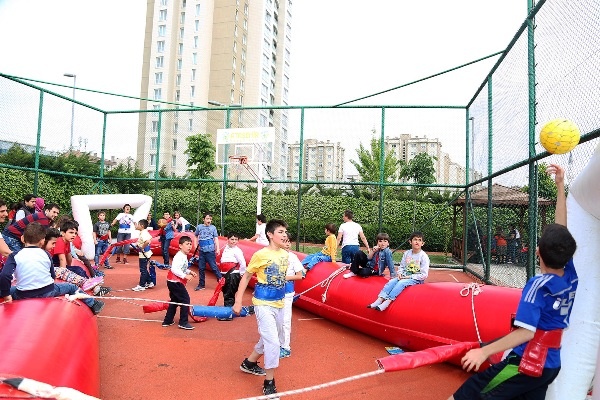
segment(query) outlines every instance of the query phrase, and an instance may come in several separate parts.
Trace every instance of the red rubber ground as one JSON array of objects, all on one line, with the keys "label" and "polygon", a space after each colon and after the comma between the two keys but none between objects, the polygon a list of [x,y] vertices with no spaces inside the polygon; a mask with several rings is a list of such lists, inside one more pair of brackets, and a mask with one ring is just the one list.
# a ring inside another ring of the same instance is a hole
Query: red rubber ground
[{"label": "red rubber ground", "polygon": [[[251,351],[258,338],[255,317],[238,318],[226,323],[211,318],[206,322],[193,324],[196,329],[189,331],[177,328],[177,324],[167,328],[160,326],[165,312],[143,314],[142,306],[147,302],[115,300],[107,298],[105,307],[98,319],[100,342],[101,397],[106,400],[169,399],[234,399],[261,395],[263,378],[241,372],[238,366]],[[376,370],[376,359],[387,355],[385,348],[389,344],[319,318],[294,307],[292,327],[292,357],[282,360],[276,372],[276,384],[279,392],[311,386]],[[288,397],[292,399],[404,399],[425,400],[446,399],[469,376],[458,367],[446,364],[439,364],[408,371],[387,373],[320,390]],[[165,271],[158,270],[158,287],[142,292],[120,291],[136,286],[139,276],[136,259],[130,256],[128,265],[114,264],[114,270],[106,270],[106,285],[113,287],[113,296],[168,300]],[[206,290],[194,292],[197,281],[187,284],[193,304],[203,305],[207,303],[216,285],[216,277],[207,271]],[[432,270],[428,281],[451,281],[472,282],[470,278],[461,272],[450,270]],[[251,292],[247,291],[245,299],[250,304]],[[216,305],[223,305],[221,296]],[[129,318],[149,321],[126,320]]]}]

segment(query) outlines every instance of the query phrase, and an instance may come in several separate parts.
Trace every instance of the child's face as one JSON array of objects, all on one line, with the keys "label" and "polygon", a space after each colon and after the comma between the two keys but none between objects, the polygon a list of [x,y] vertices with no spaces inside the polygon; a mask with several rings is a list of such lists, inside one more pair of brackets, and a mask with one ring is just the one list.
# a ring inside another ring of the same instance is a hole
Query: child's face
[{"label": "child's face", "polygon": [[424,244],[425,243],[422,238],[418,237],[414,237],[413,239],[408,242],[412,245],[411,246],[413,251],[417,251],[417,252],[421,250],[421,248]]},{"label": "child's face", "polygon": [[136,230],[140,230],[140,231],[144,229],[144,227],[138,222],[136,222],[135,225]]},{"label": "child's face", "polygon": [[379,248],[380,249],[384,249],[389,247],[389,241],[384,239],[380,239],[377,244]]},{"label": "child's face", "polygon": [[276,246],[280,248],[285,248],[285,242],[287,238],[288,240],[287,230],[284,226],[280,226],[276,228],[272,234],[271,232],[267,232],[268,237],[272,240],[269,241],[274,244]]},{"label": "child's face", "polygon": [[163,212],[163,218],[167,220],[170,218],[170,214],[169,212],[165,212],[164,214]]},{"label": "child's face", "polygon": [[45,244],[44,249],[49,252],[52,252],[55,247],[57,239],[58,238],[52,238],[47,242]]},{"label": "child's face", "polygon": [[7,206],[5,205],[1,206],[0,207],[0,222],[5,222],[8,215],[8,213]]},{"label": "child's face", "polygon": [[230,247],[234,247],[237,246],[239,239],[238,237],[233,236],[229,238],[228,239],[228,244]]},{"label": "child's face", "polygon": [[187,255],[188,254],[189,254],[192,248],[192,243],[191,241],[187,241],[182,244],[179,245],[179,247],[180,251]]},{"label": "child's face", "polygon": [[177,219],[180,217],[180,213],[176,212],[174,214],[174,218]]},{"label": "child's face", "polygon": [[68,229],[68,230],[62,233],[63,240],[64,240],[67,242],[72,242],[77,234],[77,230],[73,229]]},{"label": "child's face", "polygon": [[36,200],[35,196],[28,201],[24,202],[25,206],[29,208],[34,208]]},{"label": "child's face", "polygon": [[103,213],[99,213],[98,216],[99,221],[105,221],[105,214]]},{"label": "child's face", "polygon": [[289,239],[286,239],[284,242],[284,249],[289,251],[291,247],[291,243]]},{"label": "child's face", "polygon": [[205,225],[207,225],[207,226],[211,224],[212,220],[212,216],[208,215],[206,215],[203,220]]},{"label": "child's face", "polygon": [[123,209],[124,212],[126,213],[130,213],[131,209],[131,207],[129,206],[125,206]]}]

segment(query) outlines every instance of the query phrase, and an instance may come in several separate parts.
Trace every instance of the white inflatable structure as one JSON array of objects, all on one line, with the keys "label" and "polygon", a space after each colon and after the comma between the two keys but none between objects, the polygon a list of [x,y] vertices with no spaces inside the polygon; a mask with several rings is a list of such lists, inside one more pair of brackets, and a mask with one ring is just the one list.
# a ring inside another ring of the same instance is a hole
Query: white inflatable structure
[{"label": "white inflatable structure", "polygon": [[546,399],[557,400],[585,400],[594,378],[596,382],[593,399],[600,399],[600,372],[596,368],[599,357],[600,326],[600,143],[588,164],[571,185],[567,201],[568,227],[577,242],[577,250],[574,256],[574,262],[579,278],[579,283],[570,320],[570,326],[563,334],[561,355],[562,367],[558,377],[549,388]]},{"label": "white inflatable structure", "polygon": [[[71,197],[71,204],[73,217],[79,224],[79,234],[82,240],[82,250],[87,258],[93,260],[95,253],[95,248],[93,240],[93,227],[91,210],[121,209],[126,204],[130,204],[132,209],[136,209],[133,214],[133,218],[136,222],[141,219],[145,219],[150,211],[152,200],[150,196],[138,194],[109,194],[105,195],[77,195]],[[132,238],[137,237],[138,233],[133,227],[131,228]]]}]

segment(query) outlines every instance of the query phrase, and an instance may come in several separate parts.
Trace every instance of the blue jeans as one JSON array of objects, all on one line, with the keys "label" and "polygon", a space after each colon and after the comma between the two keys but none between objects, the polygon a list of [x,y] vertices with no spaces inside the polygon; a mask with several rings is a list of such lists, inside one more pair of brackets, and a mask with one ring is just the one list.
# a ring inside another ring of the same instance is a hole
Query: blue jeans
[{"label": "blue jeans", "polygon": [[10,236],[6,235],[3,237],[5,242],[9,248],[12,252],[17,252],[23,248],[23,244],[20,239],[16,239]]},{"label": "blue jeans", "polygon": [[169,255],[169,249],[170,243],[172,239],[166,239],[163,237],[161,237],[161,247],[163,259],[163,263],[166,265],[169,265],[170,256]]},{"label": "blue jeans", "polygon": [[[97,243],[95,249],[95,254],[94,261],[97,266],[98,262],[103,253],[106,251],[109,245],[108,240],[97,240]],[[107,257],[104,263],[105,267],[109,265],[108,257]]]},{"label": "blue jeans", "polygon": [[[78,293],[84,293],[81,289],[74,284],[68,283],[55,283],[53,290],[43,294],[37,296],[31,297],[24,296],[22,297],[17,294],[17,290],[15,286],[10,287],[10,294],[14,300],[18,300],[30,298],[46,298],[63,296],[66,294],[72,295]],[[86,298],[81,300],[90,308],[95,304],[95,300],[90,298]]]},{"label": "blue jeans", "polygon": [[358,251],[359,251],[359,246],[357,245],[346,245],[341,248],[342,263],[347,264],[351,264],[353,255]]},{"label": "blue jeans", "polygon": [[154,266],[149,267],[154,273],[154,279],[152,279],[152,275],[148,268],[149,259],[145,258],[139,258],[139,267],[140,273],[139,286],[143,286],[148,283],[154,283],[156,286],[156,275],[155,271]]},{"label": "blue jeans", "polygon": [[310,270],[315,265],[320,262],[331,262],[332,258],[329,256],[321,252],[317,252],[312,254],[308,255],[303,259],[302,264],[305,265],[306,269]]},{"label": "blue jeans", "polygon": [[[120,246],[116,248],[116,253],[118,254],[120,249],[120,252],[124,254],[124,256],[129,254],[130,252],[130,248],[129,244],[121,246]],[[131,233],[117,233],[117,242],[123,241],[126,240],[131,239]]]},{"label": "blue jeans", "polygon": [[205,272],[206,264],[207,262],[219,281],[222,275],[216,263],[216,255],[214,251],[206,252],[200,251],[198,260],[199,272],[199,287],[205,287]]},{"label": "blue jeans", "polygon": [[407,287],[423,283],[423,281],[416,280],[412,279],[398,279],[394,278],[389,281],[383,288],[378,297],[385,299],[394,300],[398,297],[401,292]]}]

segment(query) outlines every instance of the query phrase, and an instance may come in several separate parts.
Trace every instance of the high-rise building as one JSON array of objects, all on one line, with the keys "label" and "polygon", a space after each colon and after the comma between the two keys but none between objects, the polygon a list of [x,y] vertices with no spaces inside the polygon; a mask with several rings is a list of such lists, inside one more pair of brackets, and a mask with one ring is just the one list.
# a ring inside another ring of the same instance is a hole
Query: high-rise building
[{"label": "high-rise building", "polygon": [[[304,141],[303,152],[303,168],[302,179],[310,181],[338,181],[340,182],[344,180],[344,159],[345,149],[341,146],[340,142],[321,141],[314,139],[308,139]],[[288,180],[297,180],[299,175],[300,151],[300,143],[293,143],[288,146],[289,151]]]},{"label": "high-rise building", "polygon": [[287,105],[290,72],[292,0],[148,0],[141,89],[141,97],[175,104],[141,101],[141,108],[145,110],[186,109],[182,111],[163,113],[160,119],[157,112],[140,113],[137,150],[138,165],[145,171],[154,171],[158,163],[169,174],[185,175],[187,169],[185,152],[187,136],[208,132],[215,141],[216,129],[228,127],[275,127],[276,139],[272,149],[273,163],[267,167],[270,178],[285,178],[287,174],[287,149],[288,111],[267,109],[253,110],[237,110],[232,107],[228,119],[225,111],[205,111],[191,110],[192,107],[209,107],[220,104],[233,107],[242,105],[253,106]]}]

